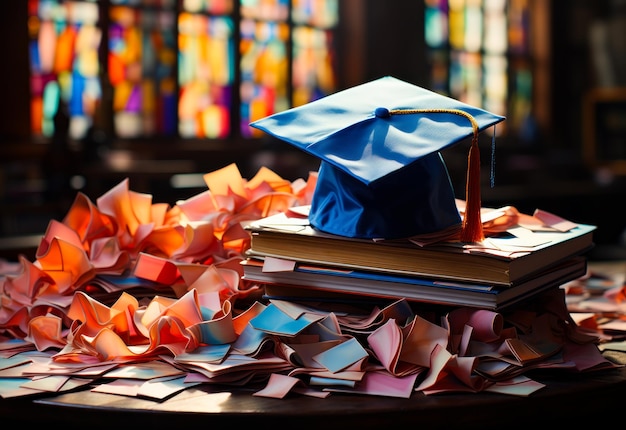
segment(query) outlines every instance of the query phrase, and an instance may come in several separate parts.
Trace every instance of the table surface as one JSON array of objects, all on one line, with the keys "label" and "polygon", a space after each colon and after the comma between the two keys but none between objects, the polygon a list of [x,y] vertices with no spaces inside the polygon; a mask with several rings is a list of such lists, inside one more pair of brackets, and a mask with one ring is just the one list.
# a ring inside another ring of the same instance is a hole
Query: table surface
[{"label": "table surface", "polygon": [[[416,392],[410,399],[334,393],[322,400],[292,393],[280,400],[251,395],[258,387],[233,388],[204,385],[188,389],[162,402],[82,390],[53,396],[0,399],[0,421],[5,425],[13,423],[20,426],[44,424],[51,427],[94,429],[111,429],[148,425],[151,429],[208,426],[290,426],[297,422],[326,429],[341,428],[380,428],[390,424],[432,429],[469,428],[500,428],[544,425],[548,422],[563,425],[579,426],[583,419],[597,421],[620,412],[626,397],[626,367],[582,373],[559,371],[532,375],[533,379],[546,383],[546,387],[527,397],[521,397],[489,393],[451,393],[427,396]],[[608,352],[614,361],[621,363],[626,359],[626,353]]]},{"label": "table surface", "polygon": [[[389,424],[431,429],[505,428],[543,425],[547,423],[579,427],[583,420],[597,422],[621,412],[626,398],[626,367],[581,373],[556,370],[527,374],[533,379],[546,384],[544,388],[527,397],[488,393],[450,393],[426,396],[422,393],[414,393],[410,399],[335,393],[324,399],[313,398],[293,393],[282,399],[252,396],[260,387],[250,386],[237,388],[202,385],[188,389],[163,401],[92,392],[88,388],[62,394],[0,399],[0,421],[3,429],[39,425],[62,428],[103,429],[131,428],[148,425],[150,429],[169,428],[203,428],[219,426],[291,426],[295,423],[322,427],[326,430],[337,428],[383,428]],[[626,262],[592,265],[601,272],[625,273]],[[617,363],[626,364],[626,353],[606,350],[604,354]]]}]

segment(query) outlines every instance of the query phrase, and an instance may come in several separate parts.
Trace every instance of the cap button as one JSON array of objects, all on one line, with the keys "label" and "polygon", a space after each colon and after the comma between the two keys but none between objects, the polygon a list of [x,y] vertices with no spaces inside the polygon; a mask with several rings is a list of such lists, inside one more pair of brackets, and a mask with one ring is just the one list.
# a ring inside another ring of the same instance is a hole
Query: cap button
[{"label": "cap button", "polygon": [[375,116],[381,118],[386,118],[390,117],[390,113],[388,109],[383,107],[379,107],[375,109]]}]

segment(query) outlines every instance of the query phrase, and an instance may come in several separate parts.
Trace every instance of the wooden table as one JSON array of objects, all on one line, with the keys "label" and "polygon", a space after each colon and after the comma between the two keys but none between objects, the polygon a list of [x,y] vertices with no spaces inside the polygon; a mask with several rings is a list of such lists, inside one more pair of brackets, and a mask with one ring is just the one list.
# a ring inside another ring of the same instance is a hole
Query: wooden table
[{"label": "wooden table", "polygon": [[[536,428],[547,424],[559,426],[579,426],[584,422],[602,423],[603,418],[609,419],[622,413],[626,391],[626,367],[587,373],[561,373],[553,371],[544,375],[536,374],[532,377],[548,385],[527,398],[487,393],[464,393],[427,396],[415,392],[410,399],[403,399],[334,393],[323,400],[292,394],[283,399],[275,399],[252,396],[258,387],[233,388],[210,386],[189,389],[163,402],[92,392],[86,390],[47,397],[33,398],[0,399],[0,421],[3,429],[17,429],[35,425],[63,429],[79,428],[84,429],[183,429],[250,428],[287,428],[300,427],[329,429],[368,428],[384,429],[389,426],[418,429],[519,428]],[[626,358],[626,354],[614,353],[618,362]]]}]

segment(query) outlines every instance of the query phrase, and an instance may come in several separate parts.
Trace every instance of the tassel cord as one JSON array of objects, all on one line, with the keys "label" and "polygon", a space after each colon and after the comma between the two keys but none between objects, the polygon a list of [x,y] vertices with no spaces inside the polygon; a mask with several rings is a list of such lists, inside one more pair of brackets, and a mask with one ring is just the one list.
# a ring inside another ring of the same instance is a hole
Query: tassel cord
[{"label": "tassel cord", "polygon": [[484,234],[482,225],[481,214],[480,165],[480,155],[478,141],[479,127],[475,119],[471,114],[459,109],[397,109],[389,111],[389,114],[447,113],[462,116],[468,119],[472,125],[473,133],[472,141],[468,156],[468,161],[465,196],[466,204],[460,240],[463,242],[480,242],[484,240]]}]

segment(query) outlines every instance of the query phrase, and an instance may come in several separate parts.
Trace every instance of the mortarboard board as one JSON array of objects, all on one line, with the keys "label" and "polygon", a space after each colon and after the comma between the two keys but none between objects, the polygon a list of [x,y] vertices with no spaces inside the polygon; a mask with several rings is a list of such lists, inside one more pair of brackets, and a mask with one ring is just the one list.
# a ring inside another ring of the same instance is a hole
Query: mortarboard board
[{"label": "mortarboard board", "polygon": [[[346,237],[395,239],[436,232],[463,223],[461,241],[482,241],[478,137],[479,132],[504,120],[505,118],[395,78],[387,76],[324,97],[309,103],[254,121],[250,125],[297,147],[321,160],[309,215],[310,224],[321,231]],[[471,136],[472,140],[468,161],[465,214],[462,221],[457,207],[452,183],[440,151]]]}]

